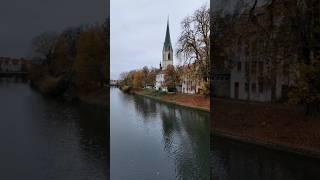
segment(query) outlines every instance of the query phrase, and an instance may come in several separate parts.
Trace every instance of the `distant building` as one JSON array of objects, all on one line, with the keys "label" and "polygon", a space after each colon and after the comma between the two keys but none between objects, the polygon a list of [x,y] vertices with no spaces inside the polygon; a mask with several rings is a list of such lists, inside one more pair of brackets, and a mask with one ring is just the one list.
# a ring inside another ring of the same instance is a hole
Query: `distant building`
[{"label": "distant building", "polygon": [[117,80],[110,80],[110,85],[113,86],[118,86],[119,85],[119,81]]},{"label": "distant building", "polygon": [[195,68],[197,68],[193,65],[185,65],[187,66],[183,66],[182,69],[183,72],[180,78],[181,80],[181,92],[185,94],[200,94],[204,88],[204,82],[203,80],[198,78],[195,73]]},{"label": "distant building", "polygon": [[29,62],[27,60],[23,59],[14,59],[6,57],[0,57],[0,72],[21,72],[26,71],[29,65]]},{"label": "distant building", "polygon": [[168,19],[167,26],[165,40],[162,53],[163,55],[162,59],[162,63],[160,63],[160,71],[156,76],[156,80],[155,87],[157,90],[164,91],[168,92],[168,88],[165,85],[165,72],[166,68],[170,65],[173,65],[173,50],[170,37],[169,22],[169,20]]}]

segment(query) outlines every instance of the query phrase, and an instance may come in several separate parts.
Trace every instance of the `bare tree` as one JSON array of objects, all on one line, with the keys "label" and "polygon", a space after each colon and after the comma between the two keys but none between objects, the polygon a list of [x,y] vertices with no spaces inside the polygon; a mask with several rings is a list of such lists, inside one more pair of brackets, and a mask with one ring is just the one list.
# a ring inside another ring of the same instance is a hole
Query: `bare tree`
[{"label": "bare tree", "polygon": [[50,64],[53,58],[53,55],[55,50],[55,46],[57,42],[58,36],[56,33],[49,32],[45,32],[37,36],[32,39],[32,49],[36,56],[38,56],[43,60],[45,64]]},{"label": "bare tree", "polygon": [[195,70],[195,74],[196,72],[198,78],[207,81],[209,77],[210,73],[210,42],[209,38],[210,30],[210,15],[209,8],[204,4],[202,7],[195,11],[192,16],[187,16],[181,23],[182,27],[182,31],[180,35],[178,40],[177,51],[176,56],[184,60],[184,64],[194,64]]}]

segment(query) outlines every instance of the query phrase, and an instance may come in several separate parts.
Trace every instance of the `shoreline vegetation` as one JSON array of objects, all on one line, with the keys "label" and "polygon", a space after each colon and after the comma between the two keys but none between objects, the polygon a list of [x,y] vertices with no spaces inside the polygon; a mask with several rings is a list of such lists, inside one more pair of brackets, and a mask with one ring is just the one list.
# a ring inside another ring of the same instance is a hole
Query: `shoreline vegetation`
[{"label": "shoreline vegetation", "polygon": [[210,98],[204,95],[197,95],[199,94],[193,95],[189,95],[177,93],[168,93],[157,91],[153,89],[149,89],[145,88],[146,89],[138,88],[129,88],[128,86],[120,87],[120,89],[125,93],[147,97],[156,100],[163,102],[177,105],[185,107],[199,110],[203,111],[210,112]]},{"label": "shoreline vegetation", "polygon": [[62,88],[62,84],[63,84],[62,80],[60,78],[46,77],[41,80],[35,82],[31,80],[31,86],[40,93],[46,96],[63,98],[61,99],[72,102],[76,102],[80,101],[87,104],[97,105],[102,106],[106,106],[108,105],[107,100],[108,102],[107,91],[108,93],[106,86],[105,88],[97,89],[93,91],[86,93],[81,93],[71,92],[71,90]]},{"label": "shoreline vegetation", "polygon": [[108,46],[107,41],[109,38],[109,33],[107,29],[109,21],[107,19],[105,23],[83,26],[69,28],[60,33],[45,32],[35,37],[32,41],[32,47],[33,53],[32,64],[29,70],[29,78],[32,86],[44,95],[55,97],[61,97],[66,100],[71,101],[81,101],[86,103],[106,106],[108,101],[108,90],[105,85],[109,75],[107,71]]}]

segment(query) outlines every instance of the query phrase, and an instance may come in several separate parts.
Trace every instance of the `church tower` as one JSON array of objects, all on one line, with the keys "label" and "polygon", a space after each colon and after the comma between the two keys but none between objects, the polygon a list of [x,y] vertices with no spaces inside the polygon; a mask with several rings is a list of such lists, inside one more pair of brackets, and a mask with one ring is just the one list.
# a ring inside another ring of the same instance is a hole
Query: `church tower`
[{"label": "church tower", "polygon": [[170,37],[169,22],[169,18],[167,22],[167,26],[165,40],[163,48],[163,53],[162,51],[163,55],[162,64],[163,69],[166,69],[168,65],[173,65],[173,50]]}]

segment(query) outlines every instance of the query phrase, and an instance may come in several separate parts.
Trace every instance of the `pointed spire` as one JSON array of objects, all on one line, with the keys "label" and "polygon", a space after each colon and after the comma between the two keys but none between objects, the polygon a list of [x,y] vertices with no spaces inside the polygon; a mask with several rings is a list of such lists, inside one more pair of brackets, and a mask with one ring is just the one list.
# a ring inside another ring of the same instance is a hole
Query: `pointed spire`
[{"label": "pointed spire", "polygon": [[172,45],[171,44],[170,32],[169,23],[169,15],[167,21],[167,22],[166,37],[165,35],[164,49],[171,49]]}]

